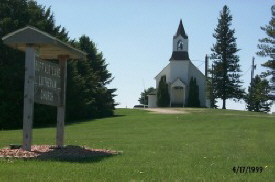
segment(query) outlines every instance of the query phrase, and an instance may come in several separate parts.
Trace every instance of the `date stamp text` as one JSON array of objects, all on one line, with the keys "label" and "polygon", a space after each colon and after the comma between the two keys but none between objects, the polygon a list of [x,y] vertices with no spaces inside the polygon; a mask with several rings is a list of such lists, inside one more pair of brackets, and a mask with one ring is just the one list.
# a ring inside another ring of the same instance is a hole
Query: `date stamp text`
[{"label": "date stamp text", "polygon": [[264,168],[263,167],[249,166],[235,166],[233,167],[233,171],[235,174],[242,173],[246,174],[249,173],[262,173]]}]

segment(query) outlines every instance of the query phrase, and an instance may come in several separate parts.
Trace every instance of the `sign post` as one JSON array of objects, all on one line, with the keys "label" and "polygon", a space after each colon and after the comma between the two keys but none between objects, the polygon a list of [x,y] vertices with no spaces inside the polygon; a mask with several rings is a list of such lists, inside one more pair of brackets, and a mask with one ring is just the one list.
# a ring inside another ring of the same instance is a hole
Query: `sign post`
[{"label": "sign post", "polygon": [[33,45],[31,44],[27,44],[25,58],[25,75],[24,96],[24,100],[23,121],[23,149],[29,151],[31,150],[32,132],[33,117],[34,107],[34,89],[35,69],[35,49]]},{"label": "sign post", "polygon": [[[8,46],[25,52],[25,78],[24,93],[23,126],[23,150],[31,151],[33,117],[34,113],[34,103],[49,105],[57,107],[57,126],[56,143],[58,147],[62,147],[64,142],[64,127],[65,119],[66,97],[67,73],[67,59],[85,59],[87,54],[86,53],[74,48],[54,37],[33,27],[27,26],[27,27],[20,29],[9,34],[2,38],[4,44],[8,45]],[[59,62],[59,65],[46,60],[54,60]],[[35,56],[37,52],[39,56]]]},{"label": "sign post", "polygon": [[66,103],[66,94],[67,76],[67,56],[59,56],[59,62],[61,73],[61,91],[60,100],[60,104],[57,108],[57,126],[56,143],[58,147],[59,147],[63,146],[64,134],[64,127]]}]

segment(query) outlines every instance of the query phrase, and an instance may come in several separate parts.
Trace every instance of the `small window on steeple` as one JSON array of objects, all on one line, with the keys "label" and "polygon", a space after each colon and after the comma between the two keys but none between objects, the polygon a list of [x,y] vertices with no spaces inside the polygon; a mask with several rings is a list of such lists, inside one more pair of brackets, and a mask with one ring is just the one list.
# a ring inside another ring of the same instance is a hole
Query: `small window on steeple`
[{"label": "small window on steeple", "polygon": [[180,39],[177,44],[177,50],[183,50],[183,43]]}]

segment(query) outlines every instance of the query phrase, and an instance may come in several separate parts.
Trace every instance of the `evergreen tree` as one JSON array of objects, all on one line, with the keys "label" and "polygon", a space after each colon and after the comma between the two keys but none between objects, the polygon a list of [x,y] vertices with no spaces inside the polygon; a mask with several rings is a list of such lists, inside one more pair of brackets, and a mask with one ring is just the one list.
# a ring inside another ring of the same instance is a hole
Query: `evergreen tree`
[{"label": "evergreen tree", "polygon": [[[259,47],[260,51],[256,53],[258,55],[262,57],[270,57],[272,58],[261,65],[265,67],[268,69],[264,72],[263,72],[261,76],[266,77],[270,75],[272,75],[272,77],[270,81],[273,85],[272,90],[270,90],[274,92],[275,90],[274,86],[275,82],[275,47],[275,6],[274,4],[271,8],[272,16],[271,20],[270,20],[268,25],[265,25],[265,27],[261,27],[262,30],[266,32],[267,37],[262,39],[259,39],[260,44],[258,44],[258,49]],[[271,92],[270,96],[269,94],[270,99],[275,100],[275,96],[274,93]],[[273,70],[273,75],[272,73]]]},{"label": "evergreen tree", "polygon": [[[206,82],[207,84],[207,99],[209,99],[210,103],[210,108],[218,109],[217,108],[217,104],[216,106],[217,101],[216,99],[216,95],[213,88],[213,86],[214,88],[213,83],[214,85],[212,77],[208,77]],[[209,70],[211,74],[212,74],[212,70]]]},{"label": "evergreen tree", "polygon": [[210,92],[209,96],[210,102],[210,108],[212,108],[217,109],[218,105],[217,107],[217,99],[216,101],[217,97],[217,94],[215,89],[212,88],[214,88],[214,83],[212,83],[213,85],[211,85],[210,89],[209,87]]},{"label": "evergreen tree", "polygon": [[157,90],[157,106],[160,107],[168,107],[170,102],[170,98],[168,90],[168,84],[166,82],[166,76],[162,76],[159,82],[159,84]]},{"label": "evergreen tree", "polygon": [[[0,129],[11,128],[17,128],[22,127],[23,115],[23,105],[24,83],[24,73],[25,56],[24,52],[12,49],[3,44],[3,42],[1,38],[9,33],[28,25],[33,26],[52,35],[64,41],[68,40],[68,35],[66,30],[60,26],[56,26],[54,18],[50,8],[46,8],[38,4],[34,1],[20,0],[13,1],[7,0],[1,0],[0,3],[0,101]],[[56,121],[56,108],[44,105],[36,105],[34,112],[34,125],[41,123],[48,123],[52,121]]]},{"label": "evergreen tree", "polygon": [[188,105],[189,107],[193,107],[194,105],[194,99],[195,95],[194,90],[194,80],[192,76],[189,83],[189,90]]},{"label": "evergreen tree", "polygon": [[194,102],[194,107],[200,107],[199,91],[199,87],[196,82],[196,78],[194,78],[194,87],[195,91],[194,89],[195,93]]},{"label": "evergreen tree", "polygon": [[[115,94],[116,89],[109,89],[106,87],[113,79],[112,75],[107,69],[107,65],[104,58],[102,53],[97,51],[96,47],[93,41],[87,36],[83,35],[79,40],[79,42],[73,42],[74,46],[80,49],[88,54],[86,60],[82,60],[71,62],[68,66],[72,72],[72,76],[68,78],[68,85],[70,85],[70,89],[68,89],[68,97],[69,97],[67,106],[68,110],[67,114],[70,120],[91,118],[108,116],[113,115],[113,111],[116,104],[114,100]],[[75,110],[79,110],[79,112],[74,112]]]},{"label": "evergreen tree", "polygon": [[245,100],[247,104],[246,108],[248,111],[265,112],[269,112],[272,104],[273,103],[268,101],[269,99],[268,94],[270,90],[270,88],[266,79],[261,80],[260,76],[256,75],[256,76],[251,83],[249,88],[248,89],[248,93],[245,98]]},{"label": "evergreen tree", "polygon": [[[258,44],[258,49],[259,47],[260,51],[256,53],[258,55],[262,57],[271,57],[271,55],[275,56],[275,16],[275,6],[274,4],[271,8],[272,17],[268,25],[265,25],[265,27],[261,27],[262,30],[265,31],[265,32],[267,36],[266,38],[259,39],[260,44]],[[261,65],[269,69],[267,71],[263,73],[263,76],[268,76],[272,74],[271,71],[274,70],[275,70],[275,61],[273,57],[273,60],[269,60],[265,62],[265,63]]]},{"label": "evergreen tree", "polygon": [[[92,118],[112,115],[115,104],[114,99],[116,89],[109,89],[105,86],[111,82],[113,78],[107,69],[107,65],[103,58],[103,54],[98,52],[93,42],[87,37],[83,36],[79,41],[72,44],[88,53],[86,61],[68,61],[67,108],[66,114],[68,120],[72,120]],[[24,73],[25,56],[24,52],[12,49],[3,44],[2,39],[0,39],[0,125],[0,129],[15,128],[22,128],[24,83]],[[66,42],[69,40],[68,33],[65,28],[56,25],[55,20],[50,8],[46,8],[36,3],[35,1],[23,0],[9,1],[11,0],[0,0],[0,38],[9,33],[24,27],[28,25],[33,26],[54,36]],[[35,104],[34,115],[34,125],[49,124],[56,124],[56,107],[44,105]]]},{"label": "evergreen tree", "polygon": [[141,96],[138,100],[140,104],[148,105],[148,94],[149,94],[154,91],[156,90],[152,87],[149,87],[149,88],[145,90],[145,91],[141,93]]},{"label": "evergreen tree", "polygon": [[191,77],[189,85],[189,90],[188,105],[190,107],[200,107],[199,92],[199,87],[196,82],[196,78]]},{"label": "evergreen tree", "polygon": [[229,7],[224,6],[222,11],[220,13],[220,18],[218,18],[218,23],[217,27],[213,36],[216,40],[216,42],[211,49],[212,53],[212,56],[216,58],[214,61],[213,70],[214,79],[215,81],[213,89],[217,96],[217,98],[221,98],[223,100],[223,104],[222,108],[226,110],[226,100],[231,98],[239,100],[239,99],[243,98],[244,93],[244,89],[241,88],[240,73],[241,72],[239,62],[239,56],[235,54],[240,50],[237,48],[236,39],[234,36],[235,30],[230,28],[232,20],[232,15],[230,15]]}]

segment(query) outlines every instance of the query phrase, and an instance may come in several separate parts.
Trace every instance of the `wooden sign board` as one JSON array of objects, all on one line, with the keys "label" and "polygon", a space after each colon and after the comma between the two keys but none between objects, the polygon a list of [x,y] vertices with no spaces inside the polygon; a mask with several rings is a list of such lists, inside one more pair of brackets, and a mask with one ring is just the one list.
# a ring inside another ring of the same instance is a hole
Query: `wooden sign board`
[{"label": "wooden sign board", "polygon": [[59,65],[45,60],[40,59],[36,56],[35,65],[35,74],[34,95],[34,99],[35,103],[48,105],[55,106],[60,106],[61,104],[61,82],[60,75],[61,71]]}]

